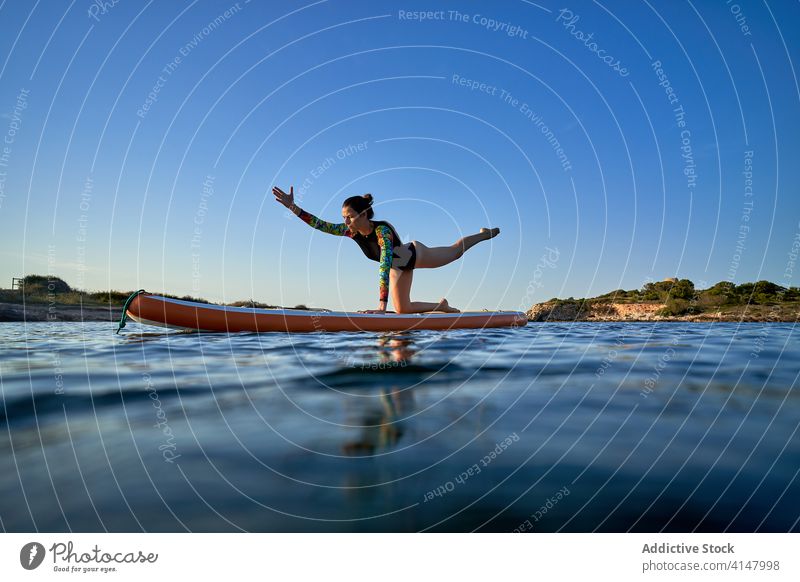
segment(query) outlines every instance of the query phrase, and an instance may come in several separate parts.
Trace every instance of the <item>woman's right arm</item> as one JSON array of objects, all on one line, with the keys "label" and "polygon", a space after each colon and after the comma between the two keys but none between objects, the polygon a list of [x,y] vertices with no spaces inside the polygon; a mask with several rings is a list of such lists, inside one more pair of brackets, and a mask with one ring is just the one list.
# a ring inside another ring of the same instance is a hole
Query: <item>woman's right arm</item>
[{"label": "woman's right arm", "polygon": [[326,233],[338,236],[346,236],[349,231],[344,223],[338,224],[331,223],[320,219],[302,209],[294,203],[293,188],[291,186],[289,195],[277,187],[273,187],[273,191],[277,202],[281,203],[302,220],[312,227]]}]

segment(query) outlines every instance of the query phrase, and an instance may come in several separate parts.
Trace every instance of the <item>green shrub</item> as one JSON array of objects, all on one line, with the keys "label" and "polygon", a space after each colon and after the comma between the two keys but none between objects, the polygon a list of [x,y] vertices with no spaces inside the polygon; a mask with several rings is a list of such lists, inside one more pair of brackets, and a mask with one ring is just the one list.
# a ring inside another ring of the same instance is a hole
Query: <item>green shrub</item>
[{"label": "green shrub", "polygon": [[695,296],[695,290],[694,283],[687,279],[681,279],[672,285],[669,291],[669,296],[672,298],[677,299],[692,300]]},{"label": "green shrub", "polygon": [[73,290],[67,283],[60,278],[53,276],[29,275],[23,278],[23,289],[26,295],[34,295],[38,294],[45,295],[49,293],[68,293]]},{"label": "green shrub", "polygon": [[668,317],[681,316],[694,311],[693,307],[686,299],[679,299],[671,298],[666,301],[665,307],[659,311],[659,315]]},{"label": "green shrub", "polygon": [[662,281],[645,284],[641,292],[642,299],[652,301],[666,301],[671,298],[690,300],[694,299],[696,294],[694,283],[690,280],[686,279],[682,279],[677,281]]}]

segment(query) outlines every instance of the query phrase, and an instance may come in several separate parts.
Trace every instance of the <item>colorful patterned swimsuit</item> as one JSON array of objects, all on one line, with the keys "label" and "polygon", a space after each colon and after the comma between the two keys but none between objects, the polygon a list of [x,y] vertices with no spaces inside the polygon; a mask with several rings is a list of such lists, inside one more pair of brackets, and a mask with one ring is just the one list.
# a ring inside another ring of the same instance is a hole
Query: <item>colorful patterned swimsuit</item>
[{"label": "colorful patterned swimsuit", "polygon": [[416,258],[416,250],[413,243],[403,245],[393,226],[387,222],[381,221],[371,221],[374,226],[373,230],[366,236],[359,233],[352,233],[344,223],[338,224],[330,223],[322,220],[300,208],[299,218],[314,228],[323,232],[338,236],[345,236],[354,240],[369,259],[379,262],[379,293],[380,301],[387,302],[389,291],[389,272],[392,267],[405,271],[414,269]]}]

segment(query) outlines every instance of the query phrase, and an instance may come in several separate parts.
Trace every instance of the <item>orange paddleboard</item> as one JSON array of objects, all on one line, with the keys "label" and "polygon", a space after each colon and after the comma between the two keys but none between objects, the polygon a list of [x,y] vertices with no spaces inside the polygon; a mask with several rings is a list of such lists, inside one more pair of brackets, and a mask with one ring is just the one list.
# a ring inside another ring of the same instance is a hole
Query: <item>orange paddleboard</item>
[{"label": "orange paddleboard", "polygon": [[128,317],[140,323],[165,327],[214,332],[261,332],[280,331],[285,332],[388,331],[434,330],[474,328],[516,327],[527,325],[527,318],[524,313],[510,311],[445,313],[433,312],[417,314],[370,314],[350,312],[315,311],[291,309],[261,309],[212,305],[169,298],[146,293],[140,293],[131,300],[126,311]]}]

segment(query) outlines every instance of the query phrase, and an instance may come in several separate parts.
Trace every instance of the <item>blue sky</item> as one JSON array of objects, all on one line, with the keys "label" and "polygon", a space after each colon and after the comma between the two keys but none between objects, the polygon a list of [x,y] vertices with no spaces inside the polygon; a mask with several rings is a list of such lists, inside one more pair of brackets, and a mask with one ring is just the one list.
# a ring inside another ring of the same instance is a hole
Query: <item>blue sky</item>
[{"label": "blue sky", "polygon": [[789,256],[800,229],[798,178],[800,7],[796,2],[444,2],[323,1],[319,2],[15,2],[0,4],[0,233],[0,286],[9,287],[12,277],[50,272],[83,289],[144,289],[225,301],[251,298],[275,304],[357,309],[378,307],[378,269],[351,241],[315,232],[274,202],[270,187],[294,185],[300,206],[325,219],[338,222],[343,198],[370,191],[376,199],[376,218],[391,221],[403,239],[444,246],[485,226],[501,226],[502,235],[469,251],[461,260],[438,270],[416,270],[412,300],[436,300],[444,295],[459,309],[521,309],[554,296],[590,296],[671,276],[691,278],[697,285],[767,279],[786,285],[799,284]]}]

